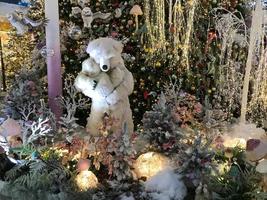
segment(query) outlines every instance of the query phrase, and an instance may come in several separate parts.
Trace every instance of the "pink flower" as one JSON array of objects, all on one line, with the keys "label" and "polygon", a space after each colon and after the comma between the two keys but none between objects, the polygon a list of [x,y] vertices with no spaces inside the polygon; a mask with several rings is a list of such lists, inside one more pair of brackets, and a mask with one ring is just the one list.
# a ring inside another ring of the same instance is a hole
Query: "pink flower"
[{"label": "pink flower", "polygon": [[118,36],[118,32],[112,31],[111,34],[112,37],[114,38]]},{"label": "pink flower", "polygon": [[198,103],[194,105],[194,112],[198,114],[202,112],[202,105],[199,103]]}]

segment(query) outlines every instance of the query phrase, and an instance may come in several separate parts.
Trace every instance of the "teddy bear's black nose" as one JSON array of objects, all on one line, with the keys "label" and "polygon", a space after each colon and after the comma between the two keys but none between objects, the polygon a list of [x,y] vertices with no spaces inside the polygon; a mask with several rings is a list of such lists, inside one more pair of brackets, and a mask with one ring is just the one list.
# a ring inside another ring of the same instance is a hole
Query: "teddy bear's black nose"
[{"label": "teddy bear's black nose", "polygon": [[102,68],[103,70],[107,70],[108,68],[108,66],[107,65],[103,65]]}]

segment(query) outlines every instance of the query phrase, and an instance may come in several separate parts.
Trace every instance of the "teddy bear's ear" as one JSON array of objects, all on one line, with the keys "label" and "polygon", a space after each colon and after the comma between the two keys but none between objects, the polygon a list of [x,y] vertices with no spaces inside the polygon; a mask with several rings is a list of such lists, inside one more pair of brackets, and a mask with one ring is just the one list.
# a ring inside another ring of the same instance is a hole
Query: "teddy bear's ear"
[{"label": "teddy bear's ear", "polygon": [[96,40],[95,40],[91,42],[90,41],[87,47],[86,51],[88,54],[92,53],[93,50],[100,46],[100,43],[98,39]]},{"label": "teddy bear's ear", "polygon": [[113,47],[118,53],[122,53],[123,48],[123,44],[120,42],[116,41],[113,43]]}]

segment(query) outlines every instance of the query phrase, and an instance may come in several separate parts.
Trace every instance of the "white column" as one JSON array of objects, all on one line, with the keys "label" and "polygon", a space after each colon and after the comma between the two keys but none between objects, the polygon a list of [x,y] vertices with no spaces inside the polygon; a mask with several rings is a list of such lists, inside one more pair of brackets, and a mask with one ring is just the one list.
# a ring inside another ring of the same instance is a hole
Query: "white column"
[{"label": "white column", "polygon": [[45,17],[49,20],[47,25],[46,28],[46,38],[47,60],[47,69],[48,85],[48,89],[49,105],[54,114],[55,114],[58,120],[61,115],[62,113],[62,110],[60,106],[55,100],[55,98],[61,95],[62,95],[62,89],[61,68],[61,64],[60,43],[59,20],[58,0],[45,0]]},{"label": "white column", "polygon": [[261,0],[257,0],[256,3],[256,7],[252,15],[252,21],[250,34],[250,38],[249,47],[246,65],[245,72],[242,95],[241,106],[241,113],[240,120],[241,124],[246,122],[246,117],[248,100],[249,86],[251,70],[252,68],[253,56],[255,56],[255,51],[257,43],[257,41],[261,42],[262,30],[262,26],[264,19],[264,14]]}]

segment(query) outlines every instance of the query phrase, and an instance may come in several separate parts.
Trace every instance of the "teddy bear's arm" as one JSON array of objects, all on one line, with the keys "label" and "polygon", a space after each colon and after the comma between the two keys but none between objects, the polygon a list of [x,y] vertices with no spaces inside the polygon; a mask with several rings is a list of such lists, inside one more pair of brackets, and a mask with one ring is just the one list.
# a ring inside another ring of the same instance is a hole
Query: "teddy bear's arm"
[{"label": "teddy bear's arm", "polygon": [[124,71],[119,68],[115,68],[113,69],[109,72],[109,76],[113,86],[114,86],[114,88],[121,84],[124,80],[125,75]]},{"label": "teddy bear's arm", "polygon": [[128,71],[128,72],[124,78],[124,79],[121,84],[120,84],[115,88],[114,89],[111,94],[109,94],[106,98],[107,102],[112,105],[117,103],[119,100],[123,100],[127,99],[130,94],[132,93],[134,86],[134,82],[132,74]]}]

